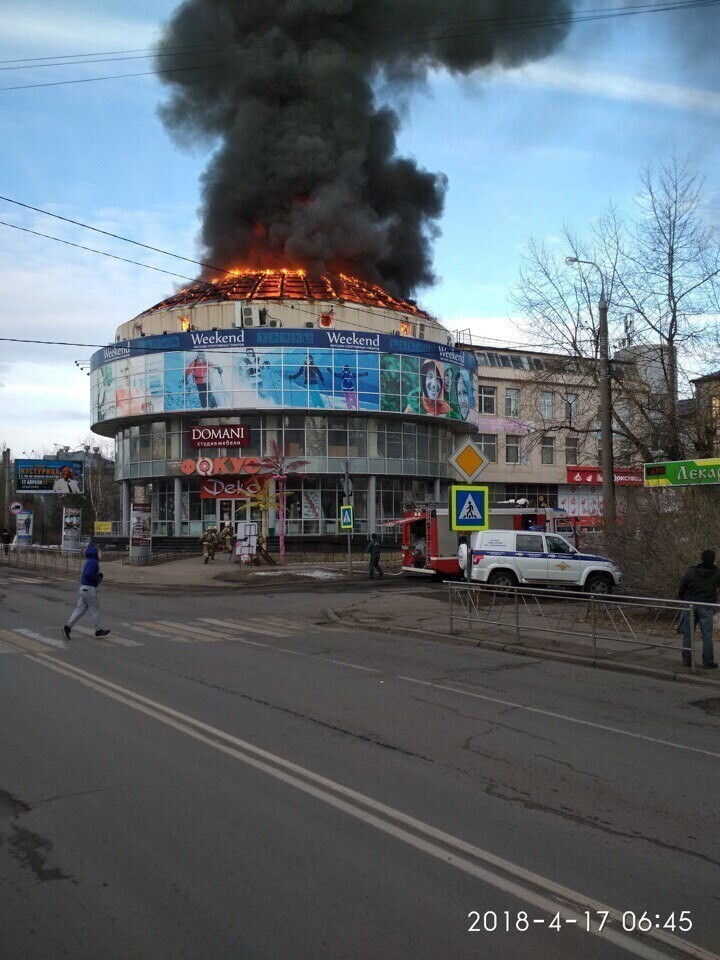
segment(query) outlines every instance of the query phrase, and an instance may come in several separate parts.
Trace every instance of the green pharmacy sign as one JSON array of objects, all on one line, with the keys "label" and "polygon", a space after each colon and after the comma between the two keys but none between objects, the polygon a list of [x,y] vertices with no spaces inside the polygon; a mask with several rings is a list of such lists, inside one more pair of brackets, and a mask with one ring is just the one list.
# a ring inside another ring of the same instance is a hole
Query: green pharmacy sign
[{"label": "green pharmacy sign", "polygon": [[644,464],[644,486],[649,487],[656,487],[698,485],[715,485],[720,484],[720,459],[702,459],[648,464]]}]

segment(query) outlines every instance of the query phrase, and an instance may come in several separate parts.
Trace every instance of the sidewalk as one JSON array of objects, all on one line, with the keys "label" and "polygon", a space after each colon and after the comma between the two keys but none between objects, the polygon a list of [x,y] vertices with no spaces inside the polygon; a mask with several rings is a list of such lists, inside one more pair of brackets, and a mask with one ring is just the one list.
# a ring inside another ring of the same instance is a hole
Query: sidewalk
[{"label": "sidewalk", "polygon": [[[228,555],[217,553],[215,560],[205,564],[199,555],[163,563],[140,566],[125,564],[119,559],[103,558],[101,563],[106,585],[138,586],[142,588],[183,587],[206,587],[231,589],[251,584],[255,587],[265,583],[269,587],[282,582],[295,584],[299,582],[311,583],[352,582],[367,581],[367,562],[359,558],[353,562],[353,576],[349,576],[346,563],[288,563],[283,566],[255,566],[230,563]],[[15,559],[10,563],[0,562],[0,576],[16,573],[29,572],[44,577],[78,580],[83,560],[49,556],[40,563],[18,563]]]},{"label": "sidewalk", "polygon": [[372,590],[366,597],[352,605],[326,611],[330,618],[346,626],[353,625],[363,628],[382,630],[387,633],[415,633],[444,642],[464,643],[520,655],[581,664],[606,670],[638,674],[671,680],[684,681],[720,690],[720,670],[707,672],[701,671],[694,675],[681,665],[679,645],[675,644],[666,650],[609,642],[598,648],[598,656],[593,658],[591,644],[586,640],[544,633],[530,629],[524,630],[521,644],[517,643],[514,630],[494,624],[476,623],[469,625],[456,621],[450,634],[448,588],[434,587],[429,590],[418,584],[406,590],[395,590],[384,595],[381,589]]}]

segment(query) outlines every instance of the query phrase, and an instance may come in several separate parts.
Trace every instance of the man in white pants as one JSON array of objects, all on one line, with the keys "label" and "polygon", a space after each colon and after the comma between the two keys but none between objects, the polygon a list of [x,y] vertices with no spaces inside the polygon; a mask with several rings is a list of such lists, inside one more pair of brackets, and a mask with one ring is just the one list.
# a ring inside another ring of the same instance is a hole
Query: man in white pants
[{"label": "man in white pants", "polygon": [[71,628],[89,609],[92,613],[96,639],[109,635],[110,630],[101,628],[99,603],[97,591],[104,574],[100,573],[99,558],[97,547],[90,545],[86,551],[86,561],[83,567],[78,602],[76,607],[68,621],[62,628],[63,635],[68,641],[71,637]]}]

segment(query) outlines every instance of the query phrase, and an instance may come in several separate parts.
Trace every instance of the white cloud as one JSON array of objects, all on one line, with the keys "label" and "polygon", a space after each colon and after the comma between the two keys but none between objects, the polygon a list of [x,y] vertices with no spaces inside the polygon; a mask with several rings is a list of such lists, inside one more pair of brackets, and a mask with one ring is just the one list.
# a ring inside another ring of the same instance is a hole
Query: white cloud
[{"label": "white cloud", "polygon": [[[113,341],[116,327],[169,294],[182,281],[25,234],[0,226],[0,288],[3,292],[3,307],[0,317],[0,337],[101,344]],[[0,346],[0,371],[4,385],[0,395],[1,439],[18,449],[42,449],[56,443],[71,443],[89,431],[89,380],[73,361],[87,361],[95,348],[3,342]],[[62,208],[64,214],[163,248],[192,254],[196,219],[188,208],[151,211],[124,211],[114,209],[92,212]],[[0,207],[0,219],[192,276],[192,266],[43,218]]]},{"label": "white cloud", "polygon": [[636,102],[713,115],[720,115],[720,92],[593,70],[584,70],[580,63],[566,64],[556,61],[547,61],[528,64],[517,70],[498,69],[489,73],[493,82],[553,89],[582,95]]},{"label": "white cloud", "polygon": [[40,4],[19,3],[3,6],[3,46],[21,48],[29,55],[82,53],[85,49],[89,52],[109,50],[149,47],[157,40],[159,32],[157,22],[125,19],[104,14],[94,5],[87,5],[82,9],[73,10],[65,4],[56,4],[54,8],[46,3]]}]

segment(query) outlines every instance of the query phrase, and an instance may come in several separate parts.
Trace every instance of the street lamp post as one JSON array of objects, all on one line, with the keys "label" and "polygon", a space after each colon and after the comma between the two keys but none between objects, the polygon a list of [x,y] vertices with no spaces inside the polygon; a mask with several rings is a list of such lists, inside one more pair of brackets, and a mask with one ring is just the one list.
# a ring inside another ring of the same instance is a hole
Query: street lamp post
[{"label": "street lamp post", "polygon": [[566,257],[566,264],[583,264],[595,267],[600,274],[601,284],[598,306],[599,318],[599,375],[601,454],[604,523],[606,530],[613,530],[616,523],[616,511],[612,430],[612,407],[608,334],[608,303],[605,292],[605,280],[603,272],[597,263],[572,257]]}]

